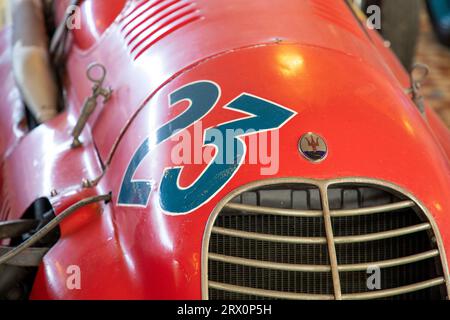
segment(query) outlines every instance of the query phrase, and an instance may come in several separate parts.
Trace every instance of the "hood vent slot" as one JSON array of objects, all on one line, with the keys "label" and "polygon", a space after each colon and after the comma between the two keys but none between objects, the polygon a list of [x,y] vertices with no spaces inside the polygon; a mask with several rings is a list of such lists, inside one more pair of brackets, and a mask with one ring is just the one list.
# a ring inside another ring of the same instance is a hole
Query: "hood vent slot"
[{"label": "hood vent slot", "polygon": [[176,31],[201,18],[200,12],[197,8],[196,4],[190,1],[180,0],[143,0],[135,4],[122,19],[120,23],[121,31],[131,56],[136,60],[160,40]]}]

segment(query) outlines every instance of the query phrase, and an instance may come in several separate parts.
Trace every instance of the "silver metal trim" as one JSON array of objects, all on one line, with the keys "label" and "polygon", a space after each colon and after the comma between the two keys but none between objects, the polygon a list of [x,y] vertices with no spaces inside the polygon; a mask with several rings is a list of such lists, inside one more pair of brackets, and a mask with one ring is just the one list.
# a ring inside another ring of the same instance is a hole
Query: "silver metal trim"
[{"label": "silver metal trim", "polygon": [[300,244],[326,244],[326,238],[314,237],[308,237],[310,238],[302,237],[296,237],[282,236],[267,234],[258,233],[252,232],[248,232],[230,229],[218,227],[212,227],[212,233],[217,234],[248,239],[265,241],[269,241],[285,243]]},{"label": "silver metal trim", "polygon": [[210,260],[217,261],[239,265],[268,269],[279,270],[283,271],[306,272],[327,272],[331,271],[330,265],[309,265],[291,264],[270,262],[268,261],[254,260],[236,257],[210,253],[209,252],[208,257]]},{"label": "silver metal trim", "polygon": [[348,216],[367,215],[379,213],[386,212],[394,211],[406,208],[414,207],[415,203],[412,201],[403,201],[395,203],[386,205],[365,208],[354,209],[346,210],[331,210],[331,217],[344,217]]},{"label": "silver metal trim", "polygon": [[447,281],[442,277],[433,279],[413,284],[396,288],[391,289],[379,290],[371,292],[346,294],[342,296],[343,300],[358,300],[377,299],[389,297],[407,293],[418,291],[428,288],[444,284]]},{"label": "silver metal trim", "polygon": [[[71,135],[73,139],[71,147],[74,148],[80,147],[82,144],[80,137],[88,121],[98,105],[97,100],[98,97],[102,96],[104,105],[111,97],[112,93],[112,89],[103,87],[107,75],[107,71],[105,66],[99,63],[93,63],[88,66],[86,73],[87,78],[93,83],[91,96],[87,97],[84,102],[81,111],[74,128],[72,130]],[[98,77],[93,73],[97,67],[101,71]]]},{"label": "silver metal trim", "polygon": [[[440,232],[434,219],[430,212],[413,194],[401,187],[392,183],[386,181],[361,177],[353,177],[328,180],[321,180],[307,179],[292,177],[281,178],[262,180],[256,181],[242,186],[232,191],[220,201],[218,203],[212,212],[208,220],[204,233],[202,244],[202,260],[201,264],[202,272],[202,298],[208,300],[208,258],[209,242],[213,227],[217,217],[223,208],[234,198],[244,192],[253,189],[264,186],[282,184],[305,184],[327,189],[331,186],[343,184],[364,184],[387,188],[400,193],[411,199],[426,217],[430,225],[435,237],[444,274],[443,282],[440,284],[445,283],[448,296],[450,292],[450,281],[449,270],[445,250]],[[255,289],[251,288],[243,288],[249,290],[248,294],[255,294]],[[343,298],[348,299],[352,297],[344,294]],[[307,299],[307,297],[298,297],[294,299]],[[288,299],[288,297],[277,297],[284,298]],[[318,300],[320,298],[311,298]]]},{"label": "silver metal trim", "polygon": [[[259,268],[287,271],[306,272],[330,272],[332,268],[328,265],[304,265],[292,264],[276,263],[267,261],[255,260],[210,253],[208,255],[208,259],[232,264],[241,265]],[[339,272],[362,271],[366,270],[372,266],[376,266],[380,268],[387,268],[407,264],[424,260],[438,256],[439,254],[438,250],[431,250],[426,252],[400,258],[372,262],[368,263],[340,265],[337,267]]]},{"label": "silver metal trim", "polygon": [[336,250],[331,217],[329,208],[328,191],[327,186],[320,186],[321,199],[325,229],[327,241],[329,260],[331,268],[335,299],[338,300],[342,300],[342,296],[340,280],[338,266]]},{"label": "silver metal trim", "polygon": [[[319,295],[311,294],[293,293],[276,291],[259,289],[232,285],[209,281],[208,286],[210,288],[231,292],[251,295],[272,298],[284,299],[315,300],[333,300],[335,295]],[[413,284],[392,289],[379,290],[370,292],[347,294],[342,294],[342,300],[363,300],[384,298],[398,295],[422,290],[428,288],[440,285],[445,283],[445,279],[441,277]]]},{"label": "silver metal trim", "polygon": [[233,292],[243,294],[253,295],[262,297],[282,299],[299,300],[333,300],[335,295],[323,295],[309,294],[293,293],[276,291],[244,287],[226,284],[215,282],[209,281],[208,287],[229,292]]},{"label": "silver metal trim", "polygon": [[249,205],[233,203],[227,203],[224,207],[228,209],[253,213],[273,215],[289,216],[296,217],[322,217],[323,215],[322,211],[316,210],[308,210],[310,211],[305,210],[285,209],[278,208],[264,207]]},{"label": "silver metal trim", "polygon": [[[228,203],[224,207],[231,210],[242,211],[252,213],[287,216],[304,217],[322,217],[323,215],[322,211],[318,210],[304,210],[286,209],[266,207],[257,206],[234,203]],[[362,215],[367,215],[385,212],[398,210],[406,208],[414,207],[415,203],[412,201],[402,201],[400,202],[386,205],[364,208],[345,210],[330,210],[331,217],[340,217]]]},{"label": "silver metal trim", "polygon": [[[305,265],[293,264],[277,263],[268,261],[254,260],[231,256],[209,253],[208,258],[210,260],[233,264],[253,267],[286,271],[303,272],[330,272],[332,268],[328,265]],[[350,272],[367,270],[369,267],[374,266],[381,268],[386,268],[403,265],[428,259],[438,256],[440,251],[436,250],[431,250],[426,252],[400,258],[356,264],[342,264],[337,267],[339,272]]]},{"label": "silver metal trim", "polygon": [[403,265],[424,260],[435,257],[439,255],[439,250],[432,250],[426,252],[405,257],[394,259],[385,260],[367,263],[342,265],[339,265],[338,268],[340,272],[359,271],[363,271],[368,269],[369,267],[374,266],[381,268],[385,268]]},{"label": "silver metal trim", "polygon": [[431,225],[428,223],[423,223],[421,224],[392,230],[381,232],[361,235],[351,236],[335,237],[335,243],[338,244],[354,243],[359,242],[366,242],[396,237],[419,232],[431,229]]}]

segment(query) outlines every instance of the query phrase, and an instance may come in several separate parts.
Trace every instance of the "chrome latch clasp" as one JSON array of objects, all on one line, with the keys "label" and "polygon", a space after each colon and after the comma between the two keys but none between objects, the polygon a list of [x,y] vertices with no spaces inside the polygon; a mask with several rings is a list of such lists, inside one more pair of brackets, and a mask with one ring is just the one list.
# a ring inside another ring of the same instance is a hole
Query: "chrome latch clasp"
[{"label": "chrome latch clasp", "polygon": [[418,108],[421,113],[425,113],[425,107],[424,98],[421,92],[422,85],[429,73],[429,69],[427,65],[418,63],[413,66],[410,74],[411,88],[407,89],[406,93],[412,94],[412,99]]},{"label": "chrome latch clasp", "polygon": [[103,86],[106,78],[107,72],[105,67],[102,64],[96,63],[90,65],[87,70],[86,74],[88,79],[93,83],[92,91],[92,95],[85,100],[84,104],[77,122],[72,132],[73,141],[72,142],[72,148],[75,148],[81,146],[80,136],[85,127],[87,122],[97,106],[97,100],[99,97],[103,97],[103,103],[106,103],[110,98],[112,94],[112,88],[106,88]]}]

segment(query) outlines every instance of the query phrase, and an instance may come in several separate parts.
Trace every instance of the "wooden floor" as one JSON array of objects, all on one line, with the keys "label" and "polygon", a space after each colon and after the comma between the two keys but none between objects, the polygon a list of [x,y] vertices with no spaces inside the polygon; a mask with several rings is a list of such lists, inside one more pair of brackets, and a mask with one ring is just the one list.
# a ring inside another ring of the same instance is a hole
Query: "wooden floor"
[{"label": "wooden floor", "polygon": [[429,21],[428,16],[424,9],[421,15],[421,32],[417,49],[416,62],[425,63],[430,69],[430,74],[423,88],[423,93],[428,104],[434,109],[435,109],[450,129],[450,48],[441,45],[436,39]]}]

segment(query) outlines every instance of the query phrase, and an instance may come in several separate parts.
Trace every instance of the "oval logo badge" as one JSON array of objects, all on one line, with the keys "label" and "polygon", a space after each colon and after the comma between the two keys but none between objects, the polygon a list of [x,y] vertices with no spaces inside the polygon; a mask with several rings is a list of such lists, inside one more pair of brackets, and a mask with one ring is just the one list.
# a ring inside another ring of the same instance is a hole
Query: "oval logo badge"
[{"label": "oval logo badge", "polygon": [[326,158],[328,151],[326,143],[324,139],[320,136],[314,133],[311,132],[304,134],[301,138],[299,142],[299,150],[303,157],[312,162],[318,162],[322,161]]}]

